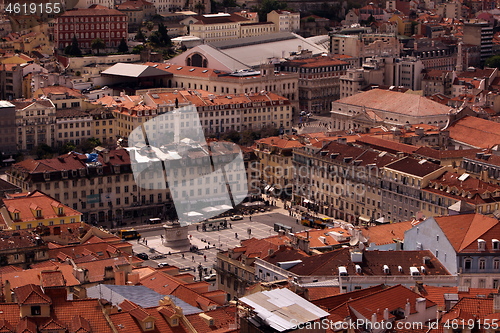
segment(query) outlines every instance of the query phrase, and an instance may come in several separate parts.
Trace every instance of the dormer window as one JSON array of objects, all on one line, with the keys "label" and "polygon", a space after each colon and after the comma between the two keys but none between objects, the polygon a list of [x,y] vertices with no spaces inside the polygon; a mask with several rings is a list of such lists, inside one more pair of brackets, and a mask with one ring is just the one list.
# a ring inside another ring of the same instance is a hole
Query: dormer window
[{"label": "dormer window", "polygon": [[67,170],[63,170],[62,173],[62,178],[64,179],[68,178],[68,171]]},{"label": "dormer window", "polygon": [[50,173],[46,172],[44,174],[44,179],[45,181],[49,181],[50,179]]},{"label": "dormer window", "polygon": [[14,220],[20,220],[20,213],[16,212],[15,214],[14,212]]},{"label": "dormer window", "polygon": [[63,207],[58,207],[58,215],[63,215],[64,214]]},{"label": "dormer window", "polygon": [[37,218],[41,218],[42,217],[42,213],[41,209],[37,209],[36,211],[35,209],[35,214]]},{"label": "dormer window", "polygon": [[121,173],[120,172],[120,166],[119,165],[115,165],[114,168],[114,172],[117,174]]},{"label": "dormer window", "polygon": [[492,249],[495,250],[500,250],[500,241],[497,239],[492,239]]},{"label": "dormer window", "polygon": [[97,168],[97,172],[100,176],[101,175],[103,174],[103,170],[102,166],[98,166]]},{"label": "dormer window", "polygon": [[481,239],[478,239],[477,241],[478,245],[478,249],[479,251],[483,251],[485,250],[485,246],[486,244],[485,240]]},{"label": "dormer window", "polygon": [[146,330],[153,330],[154,328],[154,321],[146,321],[144,324],[145,331]]}]

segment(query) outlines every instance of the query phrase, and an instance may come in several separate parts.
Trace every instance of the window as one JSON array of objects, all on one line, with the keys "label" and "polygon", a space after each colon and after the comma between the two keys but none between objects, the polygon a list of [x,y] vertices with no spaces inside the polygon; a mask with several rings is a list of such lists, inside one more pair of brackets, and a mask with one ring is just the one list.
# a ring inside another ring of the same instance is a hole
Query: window
[{"label": "window", "polygon": [[34,316],[41,315],[41,306],[37,305],[38,306],[31,306],[31,315]]},{"label": "window", "polygon": [[148,321],[146,322],[145,323],[145,329],[153,329],[153,321]]},{"label": "window", "polygon": [[484,259],[480,259],[479,262],[479,268],[480,270],[484,270],[485,268],[486,260]]},{"label": "window", "polygon": [[472,260],[469,258],[468,258],[464,260],[464,269],[466,270],[470,270],[471,268]]}]

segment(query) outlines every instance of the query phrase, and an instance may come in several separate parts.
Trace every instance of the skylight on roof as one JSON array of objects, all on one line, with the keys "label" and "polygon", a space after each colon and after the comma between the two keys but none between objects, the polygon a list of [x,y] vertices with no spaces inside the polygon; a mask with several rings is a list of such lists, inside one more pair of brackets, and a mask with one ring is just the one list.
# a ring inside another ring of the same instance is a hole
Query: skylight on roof
[{"label": "skylight on roof", "polygon": [[193,68],[188,71],[192,72],[196,69],[194,68]]},{"label": "skylight on roof", "polygon": [[458,180],[463,181],[465,181],[469,176],[469,174],[467,173],[465,173],[461,175],[458,179]]},{"label": "skylight on roof", "polygon": [[204,73],[205,73],[209,71],[207,70],[206,69],[201,72]]},{"label": "skylight on roof", "polygon": [[182,67],[178,67],[177,70],[183,69],[182,68]]}]

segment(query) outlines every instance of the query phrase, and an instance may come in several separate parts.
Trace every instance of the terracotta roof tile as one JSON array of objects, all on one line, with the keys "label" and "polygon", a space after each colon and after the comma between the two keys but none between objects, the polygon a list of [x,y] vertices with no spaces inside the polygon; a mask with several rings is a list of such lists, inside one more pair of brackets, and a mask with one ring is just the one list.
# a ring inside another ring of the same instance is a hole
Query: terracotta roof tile
[{"label": "terracotta roof tile", "polygon": [[435,102],[421,96],[416,95],[378,89],[373,89],[368,91],[359,93],[352,96],[343,98],[336,101],[336,102],[340,103],[366,107],[367,109],[391,111],[397,114],[402,114],[412,116],[421,117],[433,115],[444,115],[449,113],[450,107]]},{"label": "terracotta roof tile", "polygon": [[[329,310],[334,309],[340,306],[344,303],[350,300],[355,299],[369,295],[378,292],[388,287],[381,285],[377,285],[375,286],[369,287],[362,289],[344,293],[340,293],[336,295],[324,295],[323,297],[319,297],[315,299],[311,299],[310,301],[317,306],[325,308]],[[309,293],[318,288],[309,288],[308,291]],[[322,287],[318,289],[323,289]]]},{"label": "terracotta roof tile", "polygon": [[[142,332],[143,330],[140,322],[131,315],[130,311],[122,311],[122,312],[111,314],[109,317],[115,328],[116,332],[121,333],[138,332]],[[174,333],[187,333],[191,331],[185,326],[182,320],[179,320],[179,325],[172,327],[168,322],[166,318],[160,311],[163,307],[158,307],[156,308],[148,308],[147,311],[151,316],[155,318],[154,325],[154,330],[151,332]]]},{"label": "terracotta roof tile", "polygon": [[92,328],[89,321],[81,316],[79,315],[75,315],[71,320],[69,324],[69,332],[72,333],[90,333],[92,332]]},{"label": "terracotta roof tile", "polygon": [[410,145],[405,144],[372,136],[364,136],[357,139],[356,142],[361,144],[366,145],[378,150],[387,151],[391,153],[395,153],[402,152],[407,154],[411,154],[417,150],[417,147]]},{"label": "terracotta roof tile", "polygon": [[42,216],[39,218],[47,219],[65,217],[71,216],[75,217],[83,214],[67,206],[63,206],[63,214],[59,216],[57,208],[61,203],[40,191],[35,191],[31,193],[25,193],[23,197],[19,196],[11,199],[2,199],[7,210],[11,212],[19,212],[19,221],[35,221],[38,219],[34,209],[36,207],[41,210]]},{"label": "terracotta roof tile", "polygon": [[373,243],[376,245],[383,245],[395,243],[398,240],[403,241],[405,232],[413,227],[412,221],[406,221],[397,223],[383,224],[366,228],[361,229],[362,235],[367,239],[370,244]]},{"label": "terracotta roof tile", "polygon": [[15,333],[15,329],[14,328],[8,321],[4,319],[0,319],[0,332],[3,333]]},{"label": "terracotta roof tile", "polygon": [[[333,274],[338,274],[338,266],[345,266],[349,275],[383,275],[382,266],[387,265],[392,276],[403,275],[410,275],[410,267],[420,267],[424,257],[431,257],[431,264],[427,269],[427,275],[447,275],[451,274],[447,270],[435,257],[429,250],[417,251],[381,251],[375,250],[363,252],[363,263],[357,263],[361,269],[361,274],[356,271],[356,263],[352,262],[349,249],[344,248],[316,255],[301,259],[302,262],[288,269],[292,273],[303,276],[319,276],[324,275],[329,276],[334,272]],[[398,266],[402,266],[402,272],[399,271]]]},{"label": "terracotta roof tile", "polygon": [[305,145],[297,140],[280,138],[281,137],[268,137],[256,141],[257,144],[264,144],[275,147],[283,149],[291,149],[301,147]]},{"label": "terracotta roof tile", "polygon": [[464,297],[457,302],[450,311],[443,316],[439,322],[444,323],[448,320],[457,319],[464,319],[466,323],[470,319],[480,320],[485,318],[489,315],[493,314],[493,298],[470,298]]},{"label": "terracotta roof tile", "polygon": [[[309,236],[309,248],[318,248],[337,245],[348,242],[351,236],[345,229],[338,227],[334,228],[328,228],[320,230],[316,229],[311,229],[307,231],[298,232],[293,235],[298,238],[307,239]],[[339,236],[341,241],[336,240]],[[343,241],[341,238],[346,238]]]},{"label": "terracotta roof tile", "polygon": [[[389,318],[394,318],[394,316],[391,312],[400,309],[405,309],[407,302],[410,304],[410,314],[416,313],[416,300],[422,296],[401,285],[397,285],[356,299],[348,302],[349,306],[364,317],[370,320],[373,314],[376,313],[378,321],[383,320],[383,312],[387,307],[389,310]],[[429,300],[425,300],[427,309],[436,305],[437,304]]]},{"label": "terracotta roof tile", "polygon": [[425,297],[430,300],[434,302],[439,306],[443,308],[445,307],[445,294],[457,294],[460,299],[465,297],[472,298],[476,297],[480,295],[484,298],[493,293],[497,293],[497,289],[475,288],[470,288],[466,291],[459,290],[459,288],[455,286],[447,287],[441,287],[435,286],[425,285],[423,289],[420,293]]},{"label": "terracotta roof tile", "polygon": [[37,326],[29,317],[25,317],[18,321],[16,332],[23,333],[37,333]]},{"label": "terracotta roof tile", "polygon": [[462,142],[477,148],[490,148],[500,143],[500,123],[475,117],[467,116],[457,121],[448,127],[451,139]]},{"label": "terracotta roof tile", "polygon": [[[460,252],[476,242],[478,238],[483,238],[486,233],[491,230],[495,230],[495,235],[500,229],[499,221],[494,218],[479,214],[463,214],[461,215],[447,216],[433,217],[451,244],[457,252]],[[491,246],[486,239],[486,247]]]},{"label": "terracotta roof tile", "polygon": [[235,323],[236,309],[234,306],[228,306],[224,307],[221,307],[211,311],[204,312],[204,314],[214,319],[214,325],[210,326],[197,314],[193,314],[186,316],[187,320],[191,323],[198,332],[225,332],[229,331],[229,328]]},{"label": "terracotta roof tile", "polygon": [[43,288],[58,287],[64,287],[66,286],[66,282],[64,278],[63,272],[56,270],[52,271],[42,271],[40,281],[41,279],[41,285]]},{"label": "terracotta roof tile", "polygon": [[115,9],[111,9],[107,7],[93,4],[88,8],[73,8],[75,9],[65,11],[61,16],[64,17],[68,17],[91,16],[111,16],[109,15],[116,16],[124,16],[127,15]]},{"label": "terracotta roof tile", "polygon": [[427,161],[419,160],[409,157],[404,157],[404,158],[384,166],[388,169],[394,170],[405,173],[413,175],[419,177],[423,177],[443,167],[441,166]]},{"label": "terracotta roof tile", "polygon": [[50,320],[39,328],[42,330],[46,330],[50,331],[51,330],[55,330],[59,331],[62,330],[66,330],[67,328],[65,325],[54,319],[50,319]]},{"label": "terracotta roof tile", "polygon": [[313,287],[311,288],[307,288],[307,300],[312,302],[319,299],[323,299],[329,297],[340,294],[340,287]]},{"label": "terracotta roof tile", "polygon": [[27,284],[23,286],[13,289],[13,291],[16,297],[17,302],[21,305],[38,304],[48,304],[52,303],[51,298],[44,294],[40,286],[32,284]]}]

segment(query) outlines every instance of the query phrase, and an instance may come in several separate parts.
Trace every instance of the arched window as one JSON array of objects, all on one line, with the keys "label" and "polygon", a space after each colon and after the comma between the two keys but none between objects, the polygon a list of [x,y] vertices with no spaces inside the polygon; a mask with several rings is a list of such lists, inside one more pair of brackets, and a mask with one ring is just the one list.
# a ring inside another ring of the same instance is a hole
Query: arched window
[{"label": "arched window", "polygon": [[482,257],[479,261],[479,268],[480,270],[484,270],[486,267],[486,260],[483,258]]},{"label": "arched window", "polygon": [[472,259],[470,258],[465,258],[464,261],[464,270],[470,270],[472,265]]}]

